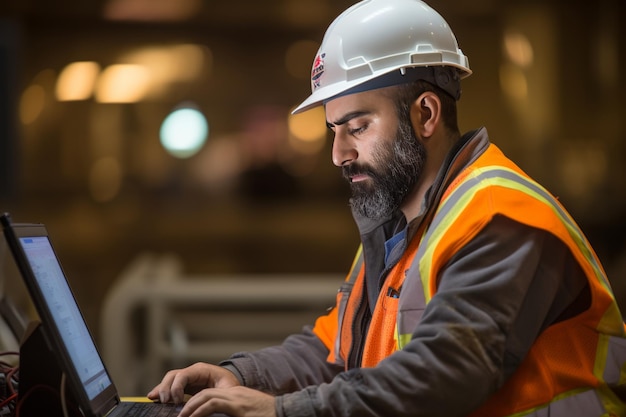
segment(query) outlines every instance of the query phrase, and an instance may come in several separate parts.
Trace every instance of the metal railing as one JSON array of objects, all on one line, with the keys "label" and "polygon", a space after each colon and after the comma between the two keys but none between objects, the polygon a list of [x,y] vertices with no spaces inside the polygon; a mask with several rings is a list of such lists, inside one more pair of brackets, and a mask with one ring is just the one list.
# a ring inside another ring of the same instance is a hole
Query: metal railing
[{"label": "metal railing", "polygon": [[287,335],[299,331],[334,304],[336,292],[344,277],[340,274],[213,275],[183,276],[181,261],[174,255],[158,256],[146,253],[139,256],[122,272],[104,300],[101,318],[101,342],[102,354],[108,369],[122,395],[143,395],[159,381],[166,370],[200,361],[215,363],[239,351],[249,351],[280,343]]}]

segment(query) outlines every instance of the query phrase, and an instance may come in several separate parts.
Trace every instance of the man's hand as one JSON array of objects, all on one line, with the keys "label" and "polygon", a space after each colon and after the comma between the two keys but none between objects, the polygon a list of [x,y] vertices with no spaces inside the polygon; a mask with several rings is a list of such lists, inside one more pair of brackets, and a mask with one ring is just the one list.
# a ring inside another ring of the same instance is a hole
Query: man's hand
[{"label": "man's hand", "polygon": [[242,386],[227,388],[211,388],[203,390],[197,393],[189,399],[180,413],[178,417],[202,417],[209,416],[213,413],[224,413],[233,417],[276,417],[275,408],[275,401],[274,397],[268,394]]},{"label": "man's hand", "polygon": [[227,388],[241,385],[237,378],[233,373],[226,369],[218,366],[204,363],[197,363],[183,369],[173,370],[166,373],[160,384],[151,390],[147,395],[150,399],[164,403],[170,402],[177,403],[183,402],[184,398],[184,394],[194,394],[206,388]]}]

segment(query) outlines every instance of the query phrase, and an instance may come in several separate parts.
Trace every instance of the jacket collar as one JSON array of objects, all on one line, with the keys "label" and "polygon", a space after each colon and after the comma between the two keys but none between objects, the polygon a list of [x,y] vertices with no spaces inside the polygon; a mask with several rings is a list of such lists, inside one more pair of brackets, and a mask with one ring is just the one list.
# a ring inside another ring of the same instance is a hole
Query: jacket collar
[{"label": "jacket collar", "polygon": [[[422,202],[420,213],[417,217],[408,221],[409,225],[408,235],[409,239],[424,221],[428,221],[434,212],[445,190],[459,173],[477,159],[486,150],[490,143],[486,128],[482,127],[476,130],[464,133],[448,154],[433,183],[427,192]],[[395,224],[403,219],[403,213],[398,209],[396,212],[385,218],[375,220],[361,216],[354,212],[352,213],[360,233],[363,236],[382,226],[391,222]]]}]

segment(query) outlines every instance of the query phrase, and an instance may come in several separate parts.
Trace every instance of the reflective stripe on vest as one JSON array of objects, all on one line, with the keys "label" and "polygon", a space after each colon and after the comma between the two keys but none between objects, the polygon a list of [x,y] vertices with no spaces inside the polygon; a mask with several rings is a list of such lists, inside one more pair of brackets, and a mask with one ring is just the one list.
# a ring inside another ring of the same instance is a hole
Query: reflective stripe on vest
[{"label": "reflective stripe on vest", "polygon": [[[510,169],[500,166],[493,166],[472,170],[467,177],[442,201],[432,222],[422,239],[419,249],[416,255],[416,262],[419,262],[419,270],[416,271],[420,278],[426,303],[428,303],[436,290],[436,277],[431,277],[431,271],[434,252],[451,224],[465,209],[476,193],[485,188],[495,186],[510,188],[524,193],[548,206],[563,223],[587,262],[592,266],[595,275],[607,292],[611,292],[607,279],[597,260],[589,248],[587,241],[578,227],[568,214],[543,187]],[[417,323],[405,320],[399,320],[397,325],[402,326],[397,329],[399,348],[405,346],[409,341]]]},{"label": "reflective stripe on vest", "polygon": [[622,414],[609,414],[603,405],[603,400],[596,390],[585,389],[587,390],[577,391],[561,397],[552,402],[547,406],[515,414],[508,417],[593,417],[591,416],[604,417],[617,416]]},{"label": "reflective stripe on vest", "polygon": [[[601,280],[605,289],[609,290],[608,282],[596,259],[590,251],[586,240],[578,227],[568,214],[545,189],[535,182],[530,180],[511,170],[498,166],[474,170],[463,184],[454,190],[442,203],[429,230],[426,235],[426,244],[422,244],[425,254],[418,253],[418,259],[425,259],[424,267],[420,267],[420,271],[424,271],[430,268],[433,252],[444,232],[450,224],[465,208],[477,191],[492,186],[511,188],[524,193],[549,206],[568,229],[570,235],[587,260],[593,267],[596,277]],[[429,301],[431,292],[425,287],[427,299]]]}]

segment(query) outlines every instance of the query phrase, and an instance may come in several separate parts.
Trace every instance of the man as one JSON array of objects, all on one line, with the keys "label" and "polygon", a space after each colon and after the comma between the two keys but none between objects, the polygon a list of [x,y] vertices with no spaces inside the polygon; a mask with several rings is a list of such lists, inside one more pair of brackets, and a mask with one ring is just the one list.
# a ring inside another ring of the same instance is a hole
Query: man
[{"label": "man", "polygon": [[316,321],[315,326],[286,339],[282,345],[251,353],[239,353],[217,366],[201,364],[170,372],[147,396],[164,401],[182,402],[184,393],[192,394],[180,416],[204,416],[217,411],[236,416],[569,416],[625,416],[623,367],[626,363],[625,326],[600,263],[580,230],[558,202],[490,143],[485,128],[461,135],[457,127],[456,102],[460,95],[460,80],[472,73],[445,20],[420,0],[372,0],[360,2],[341,14],[328,29],[312,68],[312,94],[295,112],[324,104],[329,128],[334,132],[332,158],[352,187],[351,205],[362,240],[350,275],[338,293],[336,307]]}]

